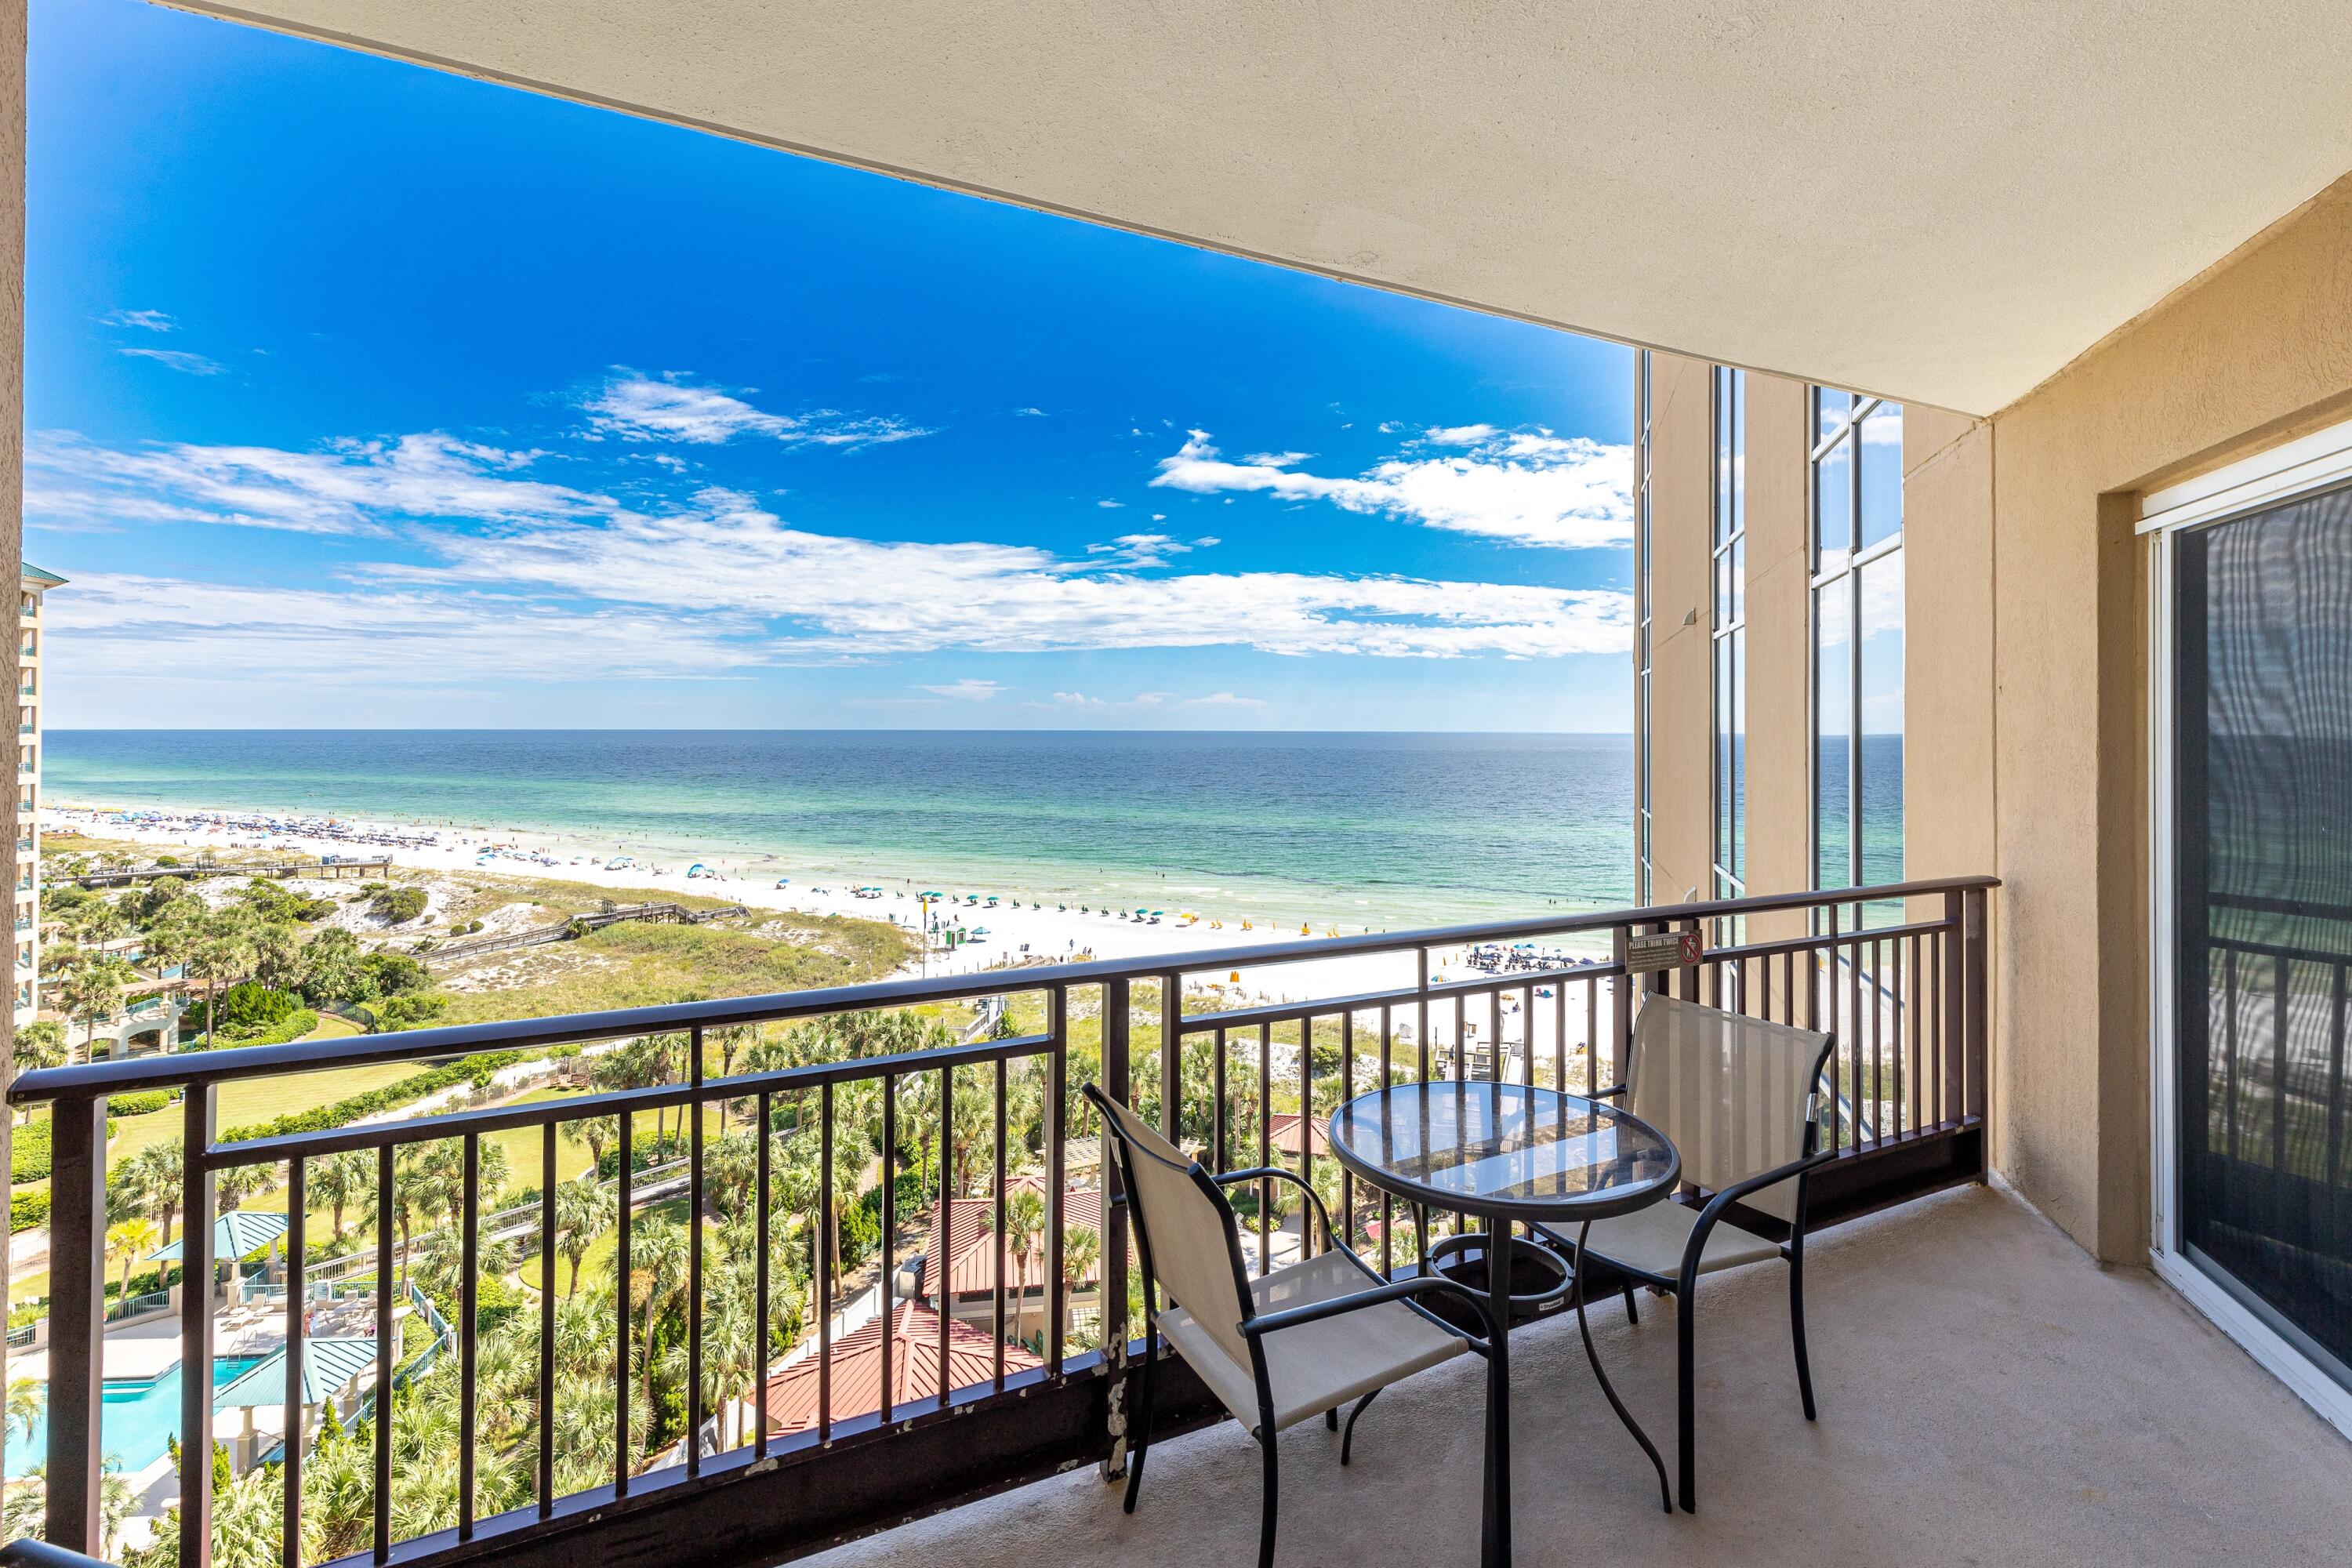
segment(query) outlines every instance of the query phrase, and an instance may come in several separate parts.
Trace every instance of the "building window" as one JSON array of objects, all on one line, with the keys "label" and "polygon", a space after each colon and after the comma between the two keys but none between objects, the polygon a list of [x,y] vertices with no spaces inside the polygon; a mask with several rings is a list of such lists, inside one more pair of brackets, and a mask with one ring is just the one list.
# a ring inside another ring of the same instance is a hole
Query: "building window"
[{"label": "building window", "polygon": [[1637,731],[1636,766],[1637,826],[1636,904],[1649,904],[1653,889],[1652,715],[1653,591],[1651,479],[1652,371],[1650,352],[1642,350],[1636,355],[1635,462],[1634,506],[1637,535],[1636,604]]},{"label": "building window", "polygon": [[[1815,886],[1824,889],[1900,881],[1903,874],[1904,593],[1901,405],[1818,387],[1811,390],[1813,446],[1811,456],[1813,536]],[[1865,910],[1872,922],[1900,921],[1899,900]]]},{"label": "building window", "polygon": [[[1746,895],[1745,729],[1747,667],[1746,646],[1744,445],[1747,389],[1744,372],[1718,365],[1712,373],[1713,463],[1711,552],[1713,610],[1710,619],[1714,722],[1712,800],[1714,898],[1735,899]],[[1716,941],[1734,943],[1742,937],[1737,919],[1723,921]]]}]

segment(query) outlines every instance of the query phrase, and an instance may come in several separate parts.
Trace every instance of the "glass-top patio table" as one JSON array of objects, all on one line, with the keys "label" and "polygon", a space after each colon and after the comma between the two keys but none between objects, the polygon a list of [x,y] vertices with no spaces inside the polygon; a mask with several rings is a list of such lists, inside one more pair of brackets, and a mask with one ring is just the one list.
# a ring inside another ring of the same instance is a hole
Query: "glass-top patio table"
[{"label": "glass-top patio table", "polygon": [[[1669,1198],[1680,1179],[1680,1159],[1672,1142],[1645,1121],[1605,1102],[1528,1085],[1443,1079],[1371,1090],[1350,1100],[1330,1116],[1329,1148],[1346,1172],[1419,1209],[1474,1216],[1485,1222],[1483,1231],[1449,1237],[1427,1247],[1426,1266],[1487,1291],[1496,1321],[1507,1329],[1513,1318],[1572,1299],[1589,1361],[1611,1405],[1654,1464],[1666,1511],[1673,1511],[1663,1458],[1601,1368],[1586,1319],[1584,1282],[1558,1252],[1512,1232],[1519,1223],[1579,1227],[1578,1257],[1591,1222],[1633,1212]],[[1498,1463],[1490,1514],[1508,1558],[1508,1464]],[[1542,1289],[1514,1291],[1515,1275],[1536,1275]]]}]

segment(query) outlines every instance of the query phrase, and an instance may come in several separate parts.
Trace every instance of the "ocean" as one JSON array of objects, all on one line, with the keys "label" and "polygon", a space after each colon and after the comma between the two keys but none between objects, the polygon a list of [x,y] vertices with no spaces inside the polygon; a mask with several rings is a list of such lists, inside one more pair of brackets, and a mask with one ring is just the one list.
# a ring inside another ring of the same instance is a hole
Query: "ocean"
[{"label": "ocean", "polygon": [[717,861],[785,874],[1128,907],[1213,907],[1228,915],[1399,928],[1621,906],[1632,898],[1633,752],[1628,735],[992,731],[198,731],[58,730],[46,735],[45,791],[57,804],[182,809],[233,807],[562,836],[579,853]]}]

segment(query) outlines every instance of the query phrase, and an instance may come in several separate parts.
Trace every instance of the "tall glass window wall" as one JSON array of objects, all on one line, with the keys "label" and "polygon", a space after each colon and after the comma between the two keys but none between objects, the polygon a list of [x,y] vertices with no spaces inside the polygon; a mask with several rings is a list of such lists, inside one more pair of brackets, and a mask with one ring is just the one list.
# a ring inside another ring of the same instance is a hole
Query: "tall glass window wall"
[{"label": "tall glass window wall", "polygon": [[[1811,390],[1814,662],[1815,886],[1823,889],[1899,881],[1903,877],[1904,587],[1901,405],[1816,386]],[[1865,909],[1869,923],[1895,923],[1902,918],[1899,900]]]}]

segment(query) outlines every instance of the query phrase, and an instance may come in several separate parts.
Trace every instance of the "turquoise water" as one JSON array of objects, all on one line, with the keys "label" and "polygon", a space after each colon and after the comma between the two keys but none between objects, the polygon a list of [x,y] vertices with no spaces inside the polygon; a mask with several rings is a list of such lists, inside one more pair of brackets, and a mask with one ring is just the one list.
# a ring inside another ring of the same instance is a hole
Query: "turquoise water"
[{"label": "turquoise water", "polygon": [[1623,735],[873,731],[55,731],[47,737],[47,791],[57,803],[184,808],[228,806],[570,835],[573,852],[679,860],[724,858],[796,876],[918,883],[1113,906],[1213,907],[1222,913],[1393,927],[1622,905],[1632,896],[1632,745]]},{"label": "turquoise water", "polygon": [[[169,1439],[179,1432],[182,1368],[176,1365],[150,1382],[108,1380],[102,1386],[101,1447],[105,1462],[130,1476],[166,1455]],[[20,1479],[45,1462],[47,1455],[47,1384],[39,1384],[41,1408],[28,1430],[8,1432],[6,1475],[11,1479]],[[214,1360],[213,1384],[215,1391],[257,1363],[259,1357],[221,1357]]]}]

